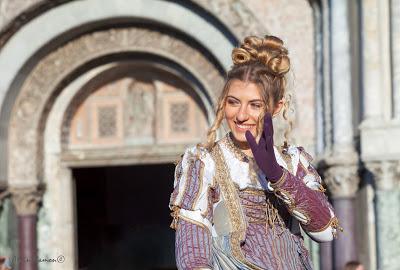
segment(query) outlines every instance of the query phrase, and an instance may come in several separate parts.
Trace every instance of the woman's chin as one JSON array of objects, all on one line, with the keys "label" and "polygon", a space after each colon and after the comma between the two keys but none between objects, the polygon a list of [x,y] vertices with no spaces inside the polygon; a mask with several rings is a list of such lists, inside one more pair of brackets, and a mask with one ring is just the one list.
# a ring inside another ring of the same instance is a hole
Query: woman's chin
[{"label": "woman's chin", "polygon": [[232,132],[234,138],[236,142],[243,144],[243,143],[247,144],[247,140],[245,136],[245,132]]}]

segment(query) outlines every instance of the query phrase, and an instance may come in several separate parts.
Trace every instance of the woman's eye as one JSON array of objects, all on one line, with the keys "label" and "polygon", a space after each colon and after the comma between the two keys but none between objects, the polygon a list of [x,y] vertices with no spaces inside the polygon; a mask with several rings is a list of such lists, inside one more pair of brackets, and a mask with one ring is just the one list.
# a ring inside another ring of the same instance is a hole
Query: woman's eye
[{"label": "woman's eye", "polygon": [[262,107],[262,104],[258,103],[253,103],[250,105],[254,108],[259,109]]},{"label": "woman's eye", "polygon": [[227,102],[229,105],[237,105],[240,103],[237,101],[232,99],[228,99]]}]

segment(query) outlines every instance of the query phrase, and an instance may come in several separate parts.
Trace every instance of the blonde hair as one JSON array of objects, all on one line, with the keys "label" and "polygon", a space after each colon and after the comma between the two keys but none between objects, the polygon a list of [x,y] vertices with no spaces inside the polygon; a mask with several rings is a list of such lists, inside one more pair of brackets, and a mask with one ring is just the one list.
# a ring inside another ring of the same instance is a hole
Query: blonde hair
[{"label": "blonde hair", "polygon": [[[251,82],[259,85],[262,90],[261,94],[264,102],[266,104],[264,114],[262,114],[258,120],[258,132],[261,132],[263,118],[266,112],[272,113],[274,108],[278,102],[286,96],[286,82],[285,75],[290,71],[290,60],[288,56],[288,51],[283,45],[283,41],[275,36],[265,36],[263,39],[255,36],[250,36],[245,38],[239,48],[233,48],[232,55],[233,65],[231,69],[228,73],[225,85],[217,103],[215,120],[208,131],[206,143],[202,146],[210,150],[214,146],[217,132],[224,118],[224,109],[231,82],[234,80],[240,80],[244,82]],[[283,118],[289,123],[289,127],[284,134],[286,141],[293,124],[289,119],[288,114],[291,100],[290,96],[285,99],[283,110]]]}]

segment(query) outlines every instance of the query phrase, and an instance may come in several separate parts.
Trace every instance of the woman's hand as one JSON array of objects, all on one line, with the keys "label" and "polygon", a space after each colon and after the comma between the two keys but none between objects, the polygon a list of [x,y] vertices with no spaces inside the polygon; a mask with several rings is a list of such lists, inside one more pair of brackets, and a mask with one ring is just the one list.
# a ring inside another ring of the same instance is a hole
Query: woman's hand
[{"label": "woman's hand", "polygon": [[274,182],[278,181],[281,177],[283,173],[283,169],[279,165],[276,160],[274,152],[273,133],[273,126],[271,114],[267,113],[264,118],[264,122],[263,131],[260,139],[258,144],[253,136],[250,131],[246,131],[245,135],[248,143],[252,151],[255,160],[258,166],[264,173],[269,181]]}]

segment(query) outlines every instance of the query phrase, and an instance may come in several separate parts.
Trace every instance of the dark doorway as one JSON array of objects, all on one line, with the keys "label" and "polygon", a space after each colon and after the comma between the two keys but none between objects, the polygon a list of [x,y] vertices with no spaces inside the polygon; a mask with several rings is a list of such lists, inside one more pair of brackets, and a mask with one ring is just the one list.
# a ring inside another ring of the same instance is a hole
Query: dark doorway
[{"label": "dark doorway", "polygon": [[170,164],[156,165],[108,167],[86,168],[73,169],[73,173],[76,183],[78,238],[78,251],[79,269],[108,269],[139,269],[144,270],[149,269],[175,269],[174,244],[174,231],[168,227],[171,221],[168,207],[169,197],[173,187],[173,178],[174,166]]}]

